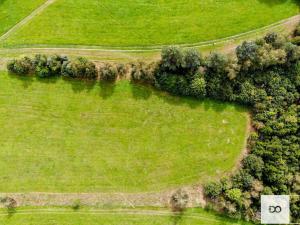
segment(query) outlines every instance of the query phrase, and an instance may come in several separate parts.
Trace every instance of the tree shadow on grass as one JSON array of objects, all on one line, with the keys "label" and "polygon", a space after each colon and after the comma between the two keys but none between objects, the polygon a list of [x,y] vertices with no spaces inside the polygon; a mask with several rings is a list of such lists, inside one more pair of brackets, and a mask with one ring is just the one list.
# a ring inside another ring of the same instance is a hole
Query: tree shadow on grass
[{"label": "tree shadow on grass", "polygon": [[175,213],[174,212],[171,218],[172,222],[173,225],[178,225],[182,222],[184,215],[184,210],[183,212]]},{"label": "tree shadow on grass", "polygon": [[16,79],[22,82],[23,87],[26,89],[31,86],[34,81],[34,76],[30,75],[19,75],[11,73],[8,73],[8,76],[14,79]]},{"label": "tree shadow on grass", "polygon": [[53,76],[55,77],[44,78],[36,77],[36,80],[42,83],[48,84],[52,84],[57,82],[60,78],[59,76]]},{"label": "tree shadow on grass", "polygon": [[106,99],[112,96],[115,90],[116,84],[113,82],[101,81],[99,82],[100,90],[100,96],[104,99]]},{"label": "tree shadow on grass", "polygon": [[153,88],[145,85],[132,83],[130,85],[133,98],[137,100],[146,100],[150,98],[153,92]]},{"label": "tree shadow on grass", "polygon": [[79,80],[68,78],[64,78],[62,79],[68,83],[70,83],[72,88],[73,92],[78,93],[83,92],[81,91],[86,91],[88,92],[93,89],[96,83],[96,81],[94,80]]}]

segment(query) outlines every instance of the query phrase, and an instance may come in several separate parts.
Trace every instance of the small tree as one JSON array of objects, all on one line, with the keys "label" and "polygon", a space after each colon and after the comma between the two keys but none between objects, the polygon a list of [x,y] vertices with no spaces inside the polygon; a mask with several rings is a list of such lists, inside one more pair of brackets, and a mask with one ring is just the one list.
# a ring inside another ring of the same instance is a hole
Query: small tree
[{"label": "small tree", "polygon": [[179,189],[171,196],[170,203],[171,207],[174,212],[183,212],[186,208],[188,203],[189,197],[187,193],[184,190],[180,189]]},{"label": "small tree", "polygon": [[206,93],[206,84],[205,79],[201,76],[198,75],[192,82],[191,85],[191,91],[192,95],[193,95],[198,98],[202,98],[205,97]]},{"label": "small tree", "polygon": [[33,64],[31,59],[27,57],[25,57],[21,59],[15,59],[8,62],[7,67],[8,71],[15,74],[22,75],[27,75],[32,72],[33,68]]},{"label": "small tree", "polygon": [[116,80],[118,76],[118,71],[116,66],[109,63],[105,63],[107,64],[104,64],[104,66],[100,67],[100,71],[99,69],[100,75],[100,79],[106,81],[112,82],[116,81]]},{"label": "small tree", "polygon": [[215,182],[212,182],[205,185],[204,189],[205,195],[212,199],[214,199],[220,196],[222,192],[222,187],[219,183]]},{"label": "small tree", "polygon": [[81,57],[78,58],[67,62],[63,64],[62,69],[62,75],[66,77],[76,78],[83,79],[96,79],[97,77],[97,72],[96,67],[94,63],[90,61],[85,58]]},{"label": "small tree", "polygon": [[162,49],[161,58],[161,66],[164,71],[169,72],[177,73],[178,72],[182,69],[184,60],[184,56],[182,50],[179,48],[175,46],[169,46],[171,47],[166,47]]},{"label": "small tree", "polygon": [[189,49],[187,49],[184,53],[183,66],[186,71],[186,73],[192,74],[196,73],[199,68],[200,68],[202,60],[201,56],[198,50],[193,48]]}]

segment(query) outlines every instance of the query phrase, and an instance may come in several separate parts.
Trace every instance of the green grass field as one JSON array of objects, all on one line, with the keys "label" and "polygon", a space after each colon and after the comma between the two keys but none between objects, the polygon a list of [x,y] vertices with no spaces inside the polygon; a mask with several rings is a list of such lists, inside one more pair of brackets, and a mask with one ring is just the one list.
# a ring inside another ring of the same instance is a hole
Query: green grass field
[{"label": "green grass field", "polygon": [[206,100],[202,101],[186,98],[173,97],[146,87],[133,85],[126,81],[120,81],[115,86],[99,84],[87,84],[82,81],[40,80],[10,76],[3,71],[0,75],[0,125],[1,129],[0,142],[0,172],[0,192],[21,192],[46,191],[55,192],[154,191],[197,182],[204,182],[215,179],[225,173],[232,171],[244,147],[247,123],[247,109],[233,105]]},{"label": "green grass field", "polygon": [[25,17],[32,11],[44,2],[46,1],[44,0],[25,0],[27,1],[21,0],[0,0],[0,36]]},{"label": "green grass field", "polygon": [[[156,210],[132,210],[128,213],[113,211],[92,211],[88,209],[85,209],[77,211],[73,211],[65,209],[51,209],[53,212],[45,212],[46,208],[37,209],[33,208],[25,208],[9,216],[5,215],[5,211],[1,210],[4,214],[0,214],[0,223],[7,225],[18,225],[22,224],[31,225],[101,225],[200,225],[250,225],[253,223],[242,222],[219,216],[211,212],[207,212],[202,209],[192,209],[187,211],[182,217],[166,214],[169,211],[164,211],[164,215],[155,215]],[[161,211],[157,211],[159,214]]]},{"label": "green grass field", "polygon": [[153,1],[143,0],[121,0],[117,1],[111,0],[59,0],[50,6],[5,41],[4,46],[50,45],[95,45],[109,47],[122,47],[163,45],[192,43],[226,37],[258,28],[300,13],[297,1],[291,0],[250,0],[246,1],[236,0],[211,1],[185,0],[168,0],[164,1],[158,0]]}]

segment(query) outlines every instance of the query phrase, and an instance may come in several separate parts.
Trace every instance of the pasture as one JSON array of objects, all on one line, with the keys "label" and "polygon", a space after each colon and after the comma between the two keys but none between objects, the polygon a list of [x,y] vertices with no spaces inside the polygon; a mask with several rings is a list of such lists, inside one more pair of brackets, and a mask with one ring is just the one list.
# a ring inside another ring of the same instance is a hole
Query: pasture
[{"label": "pasture", "polygon": [[[79,45],[100,46],[109,48],[120,47],[137,47],[141,48],[151,46],[177,44],[186,44],[222,38],[259,28],[300,13],[297,1],[291,0],[282,1],[264,0],[251,0],[247,1],[233,0],[216,1],[180,0],[154,1],[142,0],[121,0],[117,1],[111,0],[59,0],[48,6],[45,10],[19,29],[4,41],[3,46],[67,46]],[[13,14],[18,14],[18,11],[12,11]],[[5,4],[0,7],[5,8]]]},{"label": "pasture", "polygon": [[1,128],[0,143],[1,170],[0,181],[0,192],[129,192],[158,191],[184,185],[207,182],[232,171],[245,146],[245,140],[247,131],[248,114],[246,109],[235,105],[207,100],[201,101],[195,99],[175,97],[143,86],[134,85],[124,79],[113,85],[75,81],[65,81],[61,79],[37,80],[31,77],[16,77],[1,71],[0,80],[0,124]]}]

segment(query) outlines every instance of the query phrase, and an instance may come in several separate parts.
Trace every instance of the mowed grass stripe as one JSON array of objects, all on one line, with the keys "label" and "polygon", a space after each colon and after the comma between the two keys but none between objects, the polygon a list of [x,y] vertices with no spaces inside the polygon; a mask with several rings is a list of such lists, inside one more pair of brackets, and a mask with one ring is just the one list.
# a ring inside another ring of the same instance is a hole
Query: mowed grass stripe
[{"label": "mowed grass stripe", "polygon": [[247,123],[247,113],[245,108],[234,105],[206,100],[202,101],[186,98],[173,97],[150,88],[130,84],[128,81],[120,81],[114,86],[85,83],[78,81],[48,80],[36,80],[32,78],[19,78],[2,72],[0,76],[0,124],[2,131],[0,137],[0,155],[1,159],[0,168],[3,172],[0,176],[0,192],[108,192],[112,191],[127,192],[156,191],[197,182],[206,182],[232,171],[244,147]]},{"label": "mowed grass stripe", "polygon": [[108,0],[99,1],[95,0],[60,0],[48,8],[4,43],[4,46],[26,46],[31,44],[40,45],[95,45],[107,47],[135,47],[152,46],[174,44],[184,44],[197,43],[203,41],[213,40],[230,36],[265,26],[283,19],[290,17],[299,13],[299,7],[297,2],[293,0],[279,1],[266,0],[262,1],[258,0],[243,1],[237,0],[227,0],[218,2],[214,1],[178,0],[179,1],[169,0],[165,1],[155,0],[150,3],[146,0],[122,0],[118,1]]}]

